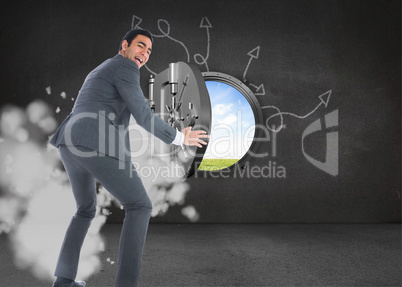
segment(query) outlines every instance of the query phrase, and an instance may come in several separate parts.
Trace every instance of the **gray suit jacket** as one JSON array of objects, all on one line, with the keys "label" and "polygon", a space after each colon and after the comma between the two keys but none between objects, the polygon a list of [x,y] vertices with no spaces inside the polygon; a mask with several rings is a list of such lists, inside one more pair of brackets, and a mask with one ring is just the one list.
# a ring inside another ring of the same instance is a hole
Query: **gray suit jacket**
[{"label": "gray suit jacket", "polygon": [[151,110],[142,92],[139,81],[140,77],[139,69],[136,63],[118,54],[116,56],[107,60],[89,73],[84,82],[71,113],[63,122],[50,140],[50,144],[57,147],[62,144],[72,146],[82,146],[125,161],[130,161],[130,150],[128,128],[131,113],[139,125],[169,145],[175,139],[176,131]]}]

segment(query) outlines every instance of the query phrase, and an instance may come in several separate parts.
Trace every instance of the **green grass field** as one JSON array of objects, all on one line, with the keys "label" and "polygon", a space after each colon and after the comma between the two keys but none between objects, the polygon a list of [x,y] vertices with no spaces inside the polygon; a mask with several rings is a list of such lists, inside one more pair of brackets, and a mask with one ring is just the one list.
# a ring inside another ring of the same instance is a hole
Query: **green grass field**
[{"label": "green grass field", "polygon": [[200,170],[209,171],[220,170],[230,166],[236,163],[239,159],[203,159],[198,169]]}]

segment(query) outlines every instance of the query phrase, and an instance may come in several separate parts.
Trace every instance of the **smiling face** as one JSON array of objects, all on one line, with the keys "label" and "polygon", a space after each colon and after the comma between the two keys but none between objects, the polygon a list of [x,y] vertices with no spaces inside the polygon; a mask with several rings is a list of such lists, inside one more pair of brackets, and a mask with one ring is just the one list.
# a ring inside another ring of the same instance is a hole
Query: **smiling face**
[{"label": "smiling face", "polygon": [[133,61],[138,65],[138,68],[141,68],[148,60],[152,50],[152,43],[150,39],[146,36],[139,34],[132,40],[131,45],[128,45],[127,39],[122,42],[122,48],[119,53],[123,55],[124,57]]}]

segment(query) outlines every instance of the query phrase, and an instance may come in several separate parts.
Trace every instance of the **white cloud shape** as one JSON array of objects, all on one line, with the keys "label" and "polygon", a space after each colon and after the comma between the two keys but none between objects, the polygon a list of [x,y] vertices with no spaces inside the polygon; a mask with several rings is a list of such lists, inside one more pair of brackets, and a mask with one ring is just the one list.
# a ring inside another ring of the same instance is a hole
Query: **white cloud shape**
[{"label": "white cloud shape", "polygon": [[232,124],[237,122],[237,117],[234,113],[230,114],[221,120],[219,120],[220,125],[221,124],[232,125]]},{"label": "white cloud shape", "polygon": [[228,104],[219,104],[215,105],[212,109],[214,114],[218,116],[221,116],[227,114],[231,109],[233,105],[232,103]]}]

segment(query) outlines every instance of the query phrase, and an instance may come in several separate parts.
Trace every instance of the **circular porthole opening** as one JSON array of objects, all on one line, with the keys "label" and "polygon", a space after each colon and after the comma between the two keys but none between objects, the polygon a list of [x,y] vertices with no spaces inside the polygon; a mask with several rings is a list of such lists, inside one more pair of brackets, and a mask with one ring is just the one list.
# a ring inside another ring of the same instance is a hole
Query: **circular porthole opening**
[{"label": "circular porthole opening", "polygon": [[215,171],[228,168],[246,159],[248,152],[255,143],[256,132],[255,128],[261,121],[261,111],[257,100],[249,88],[243,83],[237,79],[226,74],[213,72],[204,72],[203,75],[208,91],[210,99],[212,112],[212,118],[209,144],[200,165],[198,169],[204,171]]}]

